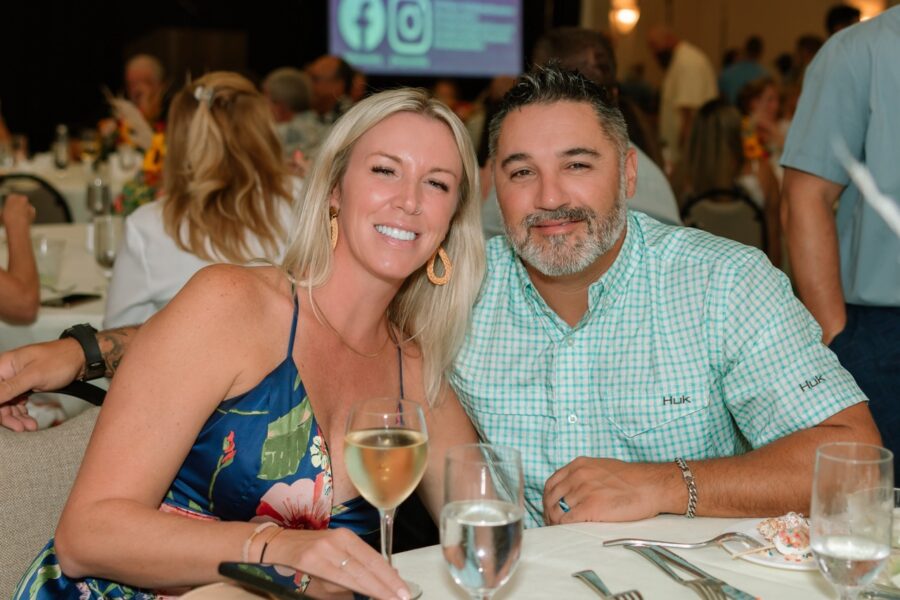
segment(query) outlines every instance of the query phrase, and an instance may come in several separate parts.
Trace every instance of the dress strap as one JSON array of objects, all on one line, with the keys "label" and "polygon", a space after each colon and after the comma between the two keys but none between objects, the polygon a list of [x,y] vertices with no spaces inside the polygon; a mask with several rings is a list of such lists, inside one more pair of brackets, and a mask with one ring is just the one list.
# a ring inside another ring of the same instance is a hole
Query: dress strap
[{"label": "dress strap", "polygon": [[403,368],[403,364],[402,351],[400,345],[397,345],[398,356],[399,366],[399,380],[400,398],[403,399],[405,398],[404,387]]},{"label": "dress strap", "polygon": [[289,339],[287,350],[287,358],[290,359],[292,358],[293,349],[298,321],[299,309],[299,300],[296,291],[295,285],[292,281],[291,286],[292,294],[294,302],[294,307]]}]

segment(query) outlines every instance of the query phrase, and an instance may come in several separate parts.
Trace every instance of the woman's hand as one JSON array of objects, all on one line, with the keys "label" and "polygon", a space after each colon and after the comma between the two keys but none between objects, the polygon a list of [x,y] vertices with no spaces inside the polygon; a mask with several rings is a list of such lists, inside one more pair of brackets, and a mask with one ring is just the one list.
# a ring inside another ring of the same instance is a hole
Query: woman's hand
[{"label": "woman's hand", "polygon": [[405,584],[396,571],[374,550],[348,529],[330,529],[318,531],[307,531],[286,530],[269,545],[266,554],[266,562],[291,566],[315,579],[321,578],[341,585],[374,598],[395,599],[408,599],[410,596]]}]

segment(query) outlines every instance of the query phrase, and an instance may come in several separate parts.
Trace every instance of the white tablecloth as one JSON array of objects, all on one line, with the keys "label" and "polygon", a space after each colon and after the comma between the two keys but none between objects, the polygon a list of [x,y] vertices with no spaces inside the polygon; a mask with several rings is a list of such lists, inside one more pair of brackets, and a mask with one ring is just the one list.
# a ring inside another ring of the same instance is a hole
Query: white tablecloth
[{"label": "white tablecloth", "polygon": [[[0,322],[0,352],[26,344],[56,339],[65,328],[78,323],[89,323],[100,329],[102,322],[108,281],[87,248],[87,225],[78,223],[69,225],[63,224],[41,225],[32,227],[32,238],[44,237],[66,241],[57,289],[64,290],[74,285],[73,292],[97,293],[103,295],[101,299],[66,308],[55,308],[41,307],[36,322],[27,326],[15,326]],[[5,267],[7,263],[7,252],[5,242],[0,245],[0,265]],[[61,295],[42,288],[42,299]]]},{"label": "white tablecloth", "polygon": [[[741,519],[698,518],[691,520],[678,516],[663,516],[639,522],[602,524],[588,523],[526,530],[520,563],[516,572],[507,584],[493,596],[493,600],[590,600],[598,597],[571,573],[592,568],[614,593],[637,588],[646,600],[697,600],[696,593],[678,584],[644,558],[621,547],[602,547],[603,540],[625,537],[636,537],[684,541],[699,541],[732,529]],[[837,594],[818,571],[791,571],[753,564],[741,559],[733,559],[720,547],[675,551],[695,565],[735,587],[759,598],[785,598],[794,600],[837,599]],[[468,600],[466,593],[455,584],[448,573],[439,546],[433,546],[395,555],[393,561],[402,576],[419,584],[423,589],[423,600]],[[195,589],[188,597],[194,600],[218,598],[247,599],[259,597],[231,587],[224,589],[220,583]]]}]

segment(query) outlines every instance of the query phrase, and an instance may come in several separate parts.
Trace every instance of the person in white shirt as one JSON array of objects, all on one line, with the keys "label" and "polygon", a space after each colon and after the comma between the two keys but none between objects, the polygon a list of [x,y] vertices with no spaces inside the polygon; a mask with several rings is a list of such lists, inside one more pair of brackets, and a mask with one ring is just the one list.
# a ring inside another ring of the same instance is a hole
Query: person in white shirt
[{"label": "person in white shirt", "polygon": [[175,96],[171,106],[162,198],[139,208],[126,219],[124,242],[116,260],[108,294],[104,328],[142,323],[166,304],[199,269],[215,262],[246,264],[258,258],[280,261],[290,220],[294,186],[282,158],[282,149],[273,127],[271,114],[266,99],[246,78],[231,72],[212,72],[189,84]]},{"label": "person in white shirt", "polygon": [[665,73],[661,88],[659,126],[667,172],[671,173],[683,149],[690,131],[693,117],[698,108],[718,95],[717,81],[712,63],[700,49],[681,39],[666,26],[656,25],[647,34],[648,45]]}]

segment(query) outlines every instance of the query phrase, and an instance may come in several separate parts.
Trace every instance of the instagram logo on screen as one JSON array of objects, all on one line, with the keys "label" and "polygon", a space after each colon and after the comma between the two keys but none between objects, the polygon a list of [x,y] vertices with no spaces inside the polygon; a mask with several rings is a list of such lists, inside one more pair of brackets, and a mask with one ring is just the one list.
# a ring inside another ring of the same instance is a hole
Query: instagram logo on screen
[{"label": "instagram logo on screen", "polygon": [[431,48],[433,41],[434,20],[431,0],[388,0],[388,38],[391,48],[396,52],[402,54],[424,54]]}]

